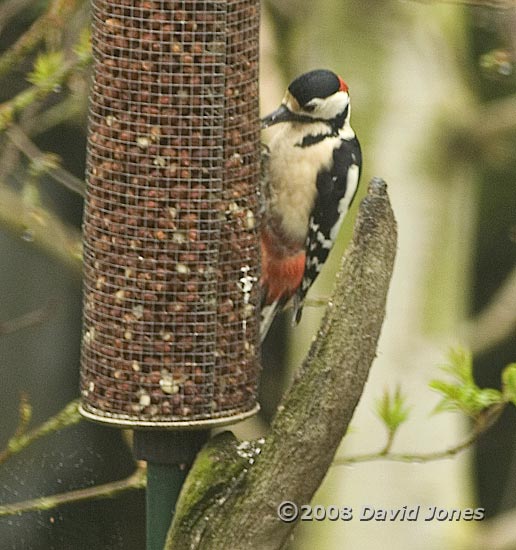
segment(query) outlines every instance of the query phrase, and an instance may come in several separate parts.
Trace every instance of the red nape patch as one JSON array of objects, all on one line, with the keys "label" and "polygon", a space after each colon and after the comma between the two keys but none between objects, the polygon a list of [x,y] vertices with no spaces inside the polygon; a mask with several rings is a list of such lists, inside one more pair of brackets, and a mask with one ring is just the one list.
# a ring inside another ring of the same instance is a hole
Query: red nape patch
[{"label": "red nape patch", "polygon": [[305,252],[303,251],[295,255],[282,258],[275,257],[268,254],[266,249],[262,244],[262,272],[261,285],[267,290],[267,294],[265,304],[268,305],[279,299],[283,298],[287,300],[292,296],[300,285],[303,277],[305,266]]},{"label": "red nape patch", "polygon": [[340,76],[338,77],[340,84],[339,91],[341,91],[348,92],[349,90],[347,85],[341,77]]}]

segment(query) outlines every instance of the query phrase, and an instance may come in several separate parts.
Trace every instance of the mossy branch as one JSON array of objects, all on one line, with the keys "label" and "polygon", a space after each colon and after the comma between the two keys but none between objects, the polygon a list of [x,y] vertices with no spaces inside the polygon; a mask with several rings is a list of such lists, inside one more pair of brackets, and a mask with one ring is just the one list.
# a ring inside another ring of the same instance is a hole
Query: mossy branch
[{"label": "mossy branch", "polygon": [[[387,293],[393,268],[396,246],[396,224],[388,198],[385,183],[378,178],[370,182],[368,194],[360,206],[353,239],[344,259],[320,329],[305,361],[280,406],[271,428],[271,433],[264,442],[240,444],[228,433],[216,438],[200,453],[183,488],[166,546],[166,550],[230,548],[234,550],[253,548],[271,550],[283,547],[296,523],[281,523],[276,512],[278,506],[284,499],[300,504],[308,503],[319,486],[332,462],[339,443],[346,432],[364,387],[373,360],[384,316]],[[231,472],[215,483],[213,473],[217,472]]]}]

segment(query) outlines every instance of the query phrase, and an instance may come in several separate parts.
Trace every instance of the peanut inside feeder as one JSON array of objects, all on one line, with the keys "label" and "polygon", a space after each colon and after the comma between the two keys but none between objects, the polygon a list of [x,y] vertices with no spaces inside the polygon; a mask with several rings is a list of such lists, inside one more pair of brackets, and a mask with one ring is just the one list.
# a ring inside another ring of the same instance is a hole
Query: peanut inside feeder
[{"label": "peanut inside feeder", "polygon": [[231,422],[256,412],[256,390],[259,368],[258,321],[257,317],[259,264],[258,215],[259,133],[258,110],[258,9],[255,1],[175,1],[93,0],[92,33],[94,68],[90,105],[87,176],[88,187],[84,223],[84,327],[81,363],[82,413],[100,422],[137,427],[192,427]]}]

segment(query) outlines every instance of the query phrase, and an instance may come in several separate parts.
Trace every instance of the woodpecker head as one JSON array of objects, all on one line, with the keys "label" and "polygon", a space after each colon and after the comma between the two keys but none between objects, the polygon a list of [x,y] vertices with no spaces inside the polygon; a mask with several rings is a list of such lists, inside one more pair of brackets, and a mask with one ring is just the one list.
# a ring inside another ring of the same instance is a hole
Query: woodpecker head
[{"label": "woodpecker head", "polygon": [[332,125],[342,126],[348,115],[349,107],[349,98],[348,87],[342,79],[331,71],[322,69],[308,72],[298,77],[289,85],[280,107],[261,120],[263,129],[282,122],[294,122],[310,124],[316,122],[325,122]]}]

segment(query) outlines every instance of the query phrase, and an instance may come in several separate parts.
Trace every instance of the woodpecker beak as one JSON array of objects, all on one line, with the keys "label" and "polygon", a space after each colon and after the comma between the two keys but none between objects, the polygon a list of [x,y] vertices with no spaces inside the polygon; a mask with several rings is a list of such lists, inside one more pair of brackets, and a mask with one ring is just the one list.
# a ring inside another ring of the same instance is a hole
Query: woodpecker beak
[{"label": "woodpecker beak", "polygon": [[288,109],[288,108],[285,104],[281,104],[280,107],[265,117],[261,119],[261,125],[262,129],[264,129],[281,122],[287,122],[296,120],[296,115]]}]

